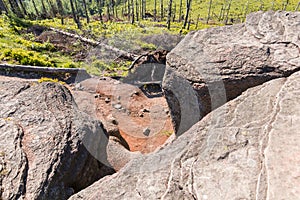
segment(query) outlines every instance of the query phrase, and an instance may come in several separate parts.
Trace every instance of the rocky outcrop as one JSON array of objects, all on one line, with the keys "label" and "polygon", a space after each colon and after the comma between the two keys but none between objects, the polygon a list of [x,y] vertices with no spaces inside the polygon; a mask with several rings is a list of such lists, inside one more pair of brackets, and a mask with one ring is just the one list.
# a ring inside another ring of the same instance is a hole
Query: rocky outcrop
[{"label": "rocky outcrop", "polygon": [[92,119],[85,114],[79,111],[70,92],[63,85],[53,83],[17,82],[0,82],[0,199],[65,199],[74,193],[86,187],[103,176],[114,172],[111,168],[107,166],[106,156],[106,144],[109,142],[100,122]]},{"label": "rocky outcrop", "polygon": [[45,77],[58,79],[67,83],[79,82],[87,79],[92,77],[85,71],[87,70],[80,68],[62,68],[40,67],[36,66],[16,65],[4,64],[0,64],[0,75],[30,79],[39,79]]},{"label": "rocky outcrop", "polygon": [[300,162],[298,155],[300,150],[299,143],[300,106],[299,102],[300,82],[300,73],[296,72],[288,78],[281,78],[270,81],[260,86],[249,89],[240,96],[213,111],[185,133],[159,151],[133,160],[117,173],[99,180],[89,187],[69,198],[73,200],[82,199],[217,199],[298,199],[300,191],[300,173],[298,169]]},{"label": "rocky outcrop", "polygon": [[247,17],[246,22],[242,24],[212,28],[189,33],[167,56],[167,66],[165,75],[163,85],[171,112],[174,125],[178,135],[184,132],[208,113],[228,101],[236,97],[248,88],[259,85],[274,78],[285,77],[300,69],[300,42],[299,38],[300,28],[299,22],[300,18],[300,12],[270,12],[259,12],[251,14]]}]

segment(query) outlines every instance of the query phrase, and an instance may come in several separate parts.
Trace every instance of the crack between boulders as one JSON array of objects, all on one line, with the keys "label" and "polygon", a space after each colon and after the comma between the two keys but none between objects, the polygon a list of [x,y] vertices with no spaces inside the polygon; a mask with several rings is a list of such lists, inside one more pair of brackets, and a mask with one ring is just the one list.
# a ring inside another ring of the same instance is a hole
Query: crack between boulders
[{"label": "crack between boulders", "polygon": [[194,164],[197,160],[197,158],[192,162],[190,170],[191,187],[191,192],[189,188],[189,191],[190,193],[195,200],[199,199],[197,197],[197,193],[196,189],[197,191],[197,186],[194,185]]},{"label": "crack between boulders", "polygon": [[[276,96],[276,100],[275,105],[273,110],[273,114],[270,120],[265,127],[266,132],[263,137],[261,141],[261,147],[260,151],[261,157],[261,168],[258,176],[256,190],[256,200],[265,199],[267,199],[269,191],[268,172],[268,168],[266,165],[266,157],[265,153],[266,149],[268,149],[270,145],[269,140],[270,142],[270,133],[272,130],[273,124],[275,121],[280,111],[280,104],[281,100],[280,95],[288,80],[288,78],[286,78],[279,91]],[[264,177],[262,176],[265,176],[266,182],[265,188],[265,192],[263,198],[259,195],[261,195],[260,188],[261,190],[261,182]]]},{"label": "crack between boulders", "polygon": [[170,189],[172,184],[173,174],[174,163],[176,162],[176,159],[174,159],[171,164],[169,175],[168,179],[167,188],[165,192],[162,196],[161,199],[163,200],[166,196],[168,193]]},{"label": "crack between boulders", "polygon": [[29,167],[29,165],[27,155],[25,150],[23,149],[22,142],[24,135],[25,131],[23,127],[20,123],[15,123],[16,126],[17,124],[18,129],[18,133],[16,137],[14,142],[15,144],[15,149],[16,151],[19,147],[20,148],[21,154],[21,164],[18,166],[20,167],[15,177],[14,178],[18,177],[19,173],[21,173],[20,180],[23,182],[19,184],[18,192],[15,194],[15,198],[17,199],[21,198],[22,195],[25,195],[26,191],[27,178]]},{"label": "crack between boulders", "polygon": [[30,88],[30,85],[28,84],[24,85],[11,97],[14,98],[21,93]]}]

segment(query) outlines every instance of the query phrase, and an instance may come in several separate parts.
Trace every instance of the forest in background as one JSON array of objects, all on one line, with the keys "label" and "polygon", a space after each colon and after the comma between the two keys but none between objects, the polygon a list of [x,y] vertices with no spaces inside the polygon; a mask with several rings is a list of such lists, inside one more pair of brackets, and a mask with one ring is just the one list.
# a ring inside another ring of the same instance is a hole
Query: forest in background
[{"label": "forest in background", "polygon": [[[84,67],[92,74],[113,76],[117,75],[126,76],[127,69],[134,60],[134,56],[138,56],[156,50],[171,50],[180,40],[183,36],[191,30],[196,30],[210,27],[243,22],[248,13],[260,10],[278,10],[299,11],[300,0],[0,0],[0,9],[2,13],[0,21],[0,61],[6,63],[53,67]],[[124,58],[125,53],[131,54]]]}]

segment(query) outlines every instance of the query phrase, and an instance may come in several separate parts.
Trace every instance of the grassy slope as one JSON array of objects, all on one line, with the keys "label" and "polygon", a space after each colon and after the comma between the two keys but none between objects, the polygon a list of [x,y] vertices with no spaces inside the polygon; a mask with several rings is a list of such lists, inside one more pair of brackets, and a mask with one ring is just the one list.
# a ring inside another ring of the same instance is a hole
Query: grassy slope
[{"label": "grassy slope", "polygon": [[[284,4],[288,1],[286,8],[285,10],[294,11],[298,4],[299,0],[231,0],[231,5],[229,13],[228,18],[238,19],[239,18],[244,20],[246,15],[251,12],[262,10],[266,11],[267,10],[281,10],[284,8]],[[206,20],[208,13],[209,4],[210,0],[192,0],[191,19],[195,22],[198,16],[204,21]],[[212,0],[211,15],[213,21],[217,22],[221,9],[223,5],[227,8],[230,0]],[[180,0],[173,0],[173,11],[176,6],[176,21],[179,17],[179,10]],[[147,11],[153,13],[154,7],[154,0],[147,0]],[[168,0],[163,0],[165,11],[165,17],[167,14]],[[182,7],[183,5],[182,14],[186,13],[185,12],[186,6],[185,0],[182,0]],[[156,8],[158,15],[160,12],[160,0],[157,0],[157,8]]]},{"label": "grassy slope", "polygon": [[[83,30],[78,30],[72,19],[66,19],[65,25],[61,25],[59,19],[43,20],[38,21],[10,20],[4,15],[0,15],[0,61],[10,63],[29,65],[56,67],[84,67],[91,73],[99,75],[126,75],[126,67],[131,63],[124,61],[114,61],[116,55],[111,55],[95,48],[87,47],[79,41],[70,41],[66,48],[70,51],[65,52],[49,41],[37,41],[37,36],[28,31],[32,25],[39,25],[57,28],[71,32],[75,32],[84,36],[98,40],[126,51],[139,53],[165,47],[160,47],[159,39],[164,40],[163,36],[167,34],[179,34],[179,32],[186,34],[187,30],[181,30],[182,26],[182,22],[172,22],[171,30],[167,30],[165,26],[166,22],[154,22],[150,19],[137,22],[133,25],[125,21],[100,23],[94,20],[88,25],[82,18]],[[261,9],[266,10],[273,8],[276,9],[281,9],[286,1],[279,1],[265,0],[261,1],[255,0],[232,0],[232,3],[228,18],[244,21],[245,14]],[[192,4],[191,17],[192,21],[195,22],[198,16],[205,22],[208,10],[209,0],[193,0]],[[228,5],[229,0],[213,0],[212,9],[212,21],[217,22],[217,18],[223,5]],[[286,8],[288,10],[294,10],[299,0],[290,0]],[[154,0],[147,0],[147,12],[153,13],[154,7]],[[178,12],[180,0],[174,0],[173,8],[176,6],[177,13],[175,19],[177,20],[179,16]],[[200,22],[198,29],[206,28],[210,26]],[[168,0],[164,0],[165,17],[167,13],[167,5]],[[84,58],[77,58],[77,54],[82,53],[84,48]],[[158,37],[151,40],[147,41],[147,36],[152,37],[153,35]],[[160,1],[157,0],[157,15],[159,15],[159,5]],[[182,14],[185,14],[185,1],[183,0],[183,5]],[[194,30],[196,26],[193,22],[189,30]],[[119,14],[122,7],[120,4],[119,9]]]}]

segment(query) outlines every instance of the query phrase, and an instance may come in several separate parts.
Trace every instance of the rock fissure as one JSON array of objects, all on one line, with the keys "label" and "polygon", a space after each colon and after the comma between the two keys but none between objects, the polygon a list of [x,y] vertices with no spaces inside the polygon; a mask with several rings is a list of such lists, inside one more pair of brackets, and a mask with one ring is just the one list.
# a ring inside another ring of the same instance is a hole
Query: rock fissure
[{"label": "rock fissure", "polygon": [[[269,186],[268,177],[268,169],[266,166],[266,161],[265,150],[268,148],[270,139],[270,133],[272,129],[273,123],[276,119],[277,115],[279,114],[280,110],[279,103],[280,105],[282,91],[285,86],[287,82],[288,78],[284,78],[284,83],[283,81],[282,85],[275,98],[274,108],[272,114],[271,114],[269,122],[267,122],[264,131],[264,135],[261,141],[260,155],[261,157],[261,168],[258,176],[256,194],[256,200],[265,199],[267,198],[268,190]],[[261,187],[264,188],[263,191],[259,188]],[[265,179],[266,183],[260,183],[264,181]]]}]

